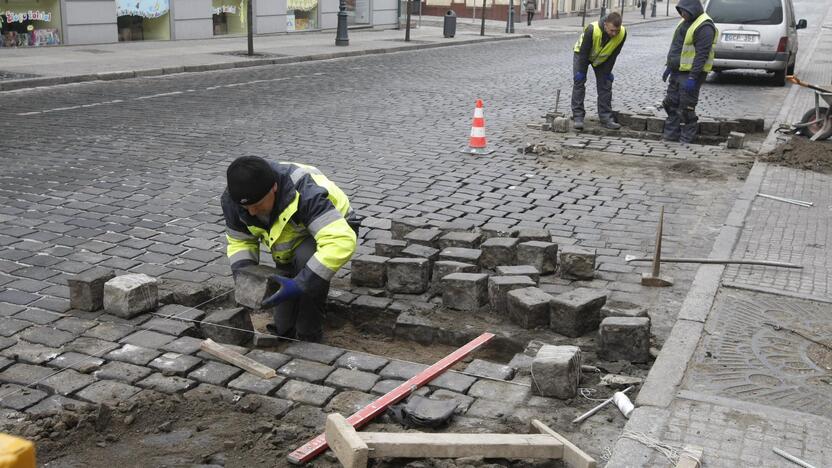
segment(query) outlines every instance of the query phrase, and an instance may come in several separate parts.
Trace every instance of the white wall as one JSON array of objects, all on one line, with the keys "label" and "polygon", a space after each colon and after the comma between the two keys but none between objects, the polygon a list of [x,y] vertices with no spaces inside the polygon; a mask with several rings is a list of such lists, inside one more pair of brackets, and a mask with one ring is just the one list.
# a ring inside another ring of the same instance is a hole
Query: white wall
[{"label": "white wall", "polygon": [[85,44],[118,42],[115,0],[66,0],[63,4],[63,17],[64,29],[62,33],[64,44]]},{"label": "white wall", "polygon": [[254,24],[256,33],[267,33],[286,32],[287,28],[286,21],[287,0],[255,0],[253,11],[255,17]]},{"label": "white wall", "polygon": [[372,6],[373,10],[372,15],[372,22],[374,26],[395,26],[397,23],[397,0],[372,0]]},{"label": "white wall", "polygon": [[212,6],[211,0],[173,0],[172,5],[174,24],[174,30],[173,39],[193,39],[213,37]]},{"label": "white wall", "polygon": [[319,0],[320,20],[320,29],[337,29],[337,14],[339,10],[339,0]]}]

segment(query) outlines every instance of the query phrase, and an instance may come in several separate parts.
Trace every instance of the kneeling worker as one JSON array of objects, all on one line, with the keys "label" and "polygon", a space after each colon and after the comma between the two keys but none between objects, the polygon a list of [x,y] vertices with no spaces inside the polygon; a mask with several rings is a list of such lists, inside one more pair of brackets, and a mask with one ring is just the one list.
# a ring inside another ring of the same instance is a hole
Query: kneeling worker
[{"label": "kneeling worker", "polygon": [[274,163],[255,156],[244,156],[233,161],[227,169],[227,188],[220,198],[227,228],[227,253],[234,276],[241,268],[259,263],[260,242],[264,244],[271,253],[277,268],[284,276],[273,276],[281,285],[278,292],[263,302],[263,307],[275,307],[273,332],[278,335],[308,341],[321,341],[323,334],[322,320],[325,313],[325,303],[331,279],[339,268],[349,261],[356,249],[357,226],[346,194],[315,167],[293,163]]},{"label": "kneeling worker", "polygon": [[614,119],[612,109],[612,88],[614,77],[612,70],[626,38],[626,30],[622,25],[622,16],[616,12],[612,12],[605,17],[601,26],[598,21],[588,24],[574,47],[573,69],[574,75],[571,104],[575,129],[583,129],[585,116],[584,101],[588,66],[591,64],[595,75],[598,99],[598,112],[602,127],[610,129],[617,129],[621,127]]}]

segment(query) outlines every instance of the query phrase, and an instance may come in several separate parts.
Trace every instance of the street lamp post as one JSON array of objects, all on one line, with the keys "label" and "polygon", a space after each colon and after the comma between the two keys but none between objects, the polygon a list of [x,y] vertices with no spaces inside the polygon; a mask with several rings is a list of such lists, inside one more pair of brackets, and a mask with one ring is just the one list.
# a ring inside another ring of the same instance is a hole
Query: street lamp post
[{"label": "street lamp post", "polygon": [[348,46],[349,42],[347,22],[348,15],[346,11],[346,0],[340,0],[339,5],[337,28],[335,43],[336,46]]},{"label": "street lamp post", "polygon": [[246,22],[247,20],[247,56],[254,56],[253,35],[253,21],[252,4],[252,0],[249,0],[247,3]]},{"label": "street lamp post", "polygon": [[607,4],[607,0],[602,0],[602,5],[600,13],[600,17],[602,21],[605,16],[606,16]]},{"label": "street lamp post", "polygon": [[509,0],[508,11],[508,16],[506,28],[506,33],[514,33],[514,5],[513,0]]}]

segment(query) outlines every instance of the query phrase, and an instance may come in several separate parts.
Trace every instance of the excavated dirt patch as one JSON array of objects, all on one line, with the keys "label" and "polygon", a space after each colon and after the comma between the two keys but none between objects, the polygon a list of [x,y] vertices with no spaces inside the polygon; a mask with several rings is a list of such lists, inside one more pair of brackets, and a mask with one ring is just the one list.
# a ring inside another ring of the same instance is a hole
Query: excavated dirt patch
[{"label": "excavated dirt patch", "polygon": [[761,161],[794,168],[813,171],[828,174],[832,173],[832,141],[818,141],[812,142],[807,138],[800,136],[795,136],[790,140],[780,145],[770,152],[759,157]]}]

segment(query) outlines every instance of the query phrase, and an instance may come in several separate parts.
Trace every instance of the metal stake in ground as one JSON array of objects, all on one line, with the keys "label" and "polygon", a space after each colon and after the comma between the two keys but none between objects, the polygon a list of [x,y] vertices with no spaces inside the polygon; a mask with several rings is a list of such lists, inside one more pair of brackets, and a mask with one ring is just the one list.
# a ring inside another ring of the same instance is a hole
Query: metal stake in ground
[{"label": "metal stake in ground", "polygon": [[655,252],[653,260],[653,267],[651,273],[643,273],[642,276],[641,284],[645,286],[658,287],[665,287],[672,286],[673,282],[671,278],[664,278],[660,277],[661,254],[661,250],[663,227],[664,206],[660,207],[660,213],[657,230]]}]

